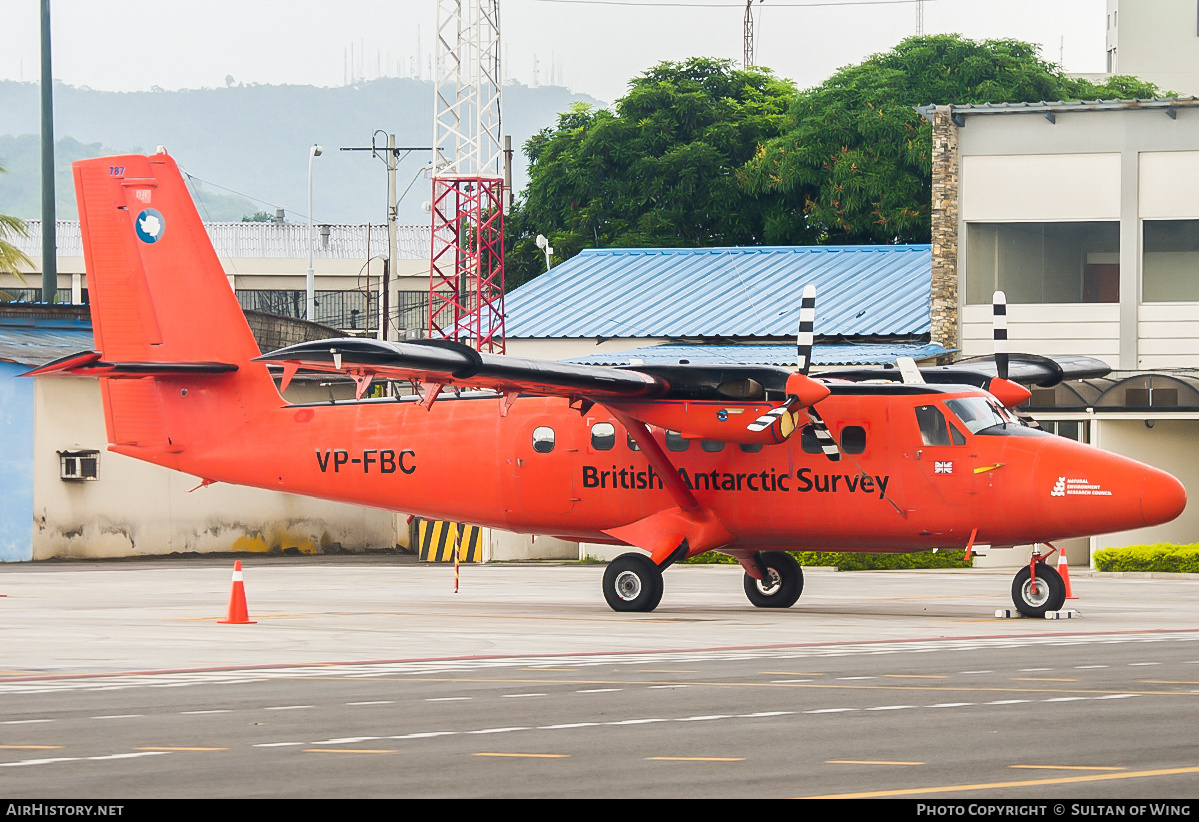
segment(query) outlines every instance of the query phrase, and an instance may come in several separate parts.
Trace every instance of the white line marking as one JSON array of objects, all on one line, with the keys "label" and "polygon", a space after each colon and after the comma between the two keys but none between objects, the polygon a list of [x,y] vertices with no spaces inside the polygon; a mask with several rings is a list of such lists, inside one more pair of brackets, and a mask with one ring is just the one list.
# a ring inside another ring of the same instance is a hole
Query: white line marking
[{"label": "white line marking", "polygon": [[835,678],[838,680],[870,680],[878,677],[872,676],[852,676],[850,677],[841,677]]},{"label": "white line marking", "polygon": [[470,734],[488,734],[509,732],[527,730],[530,728],[523,726],[514,726],[512,727],[507,727],[484,729],[464,732]]},{"label": "white line marking", "polygon": [[546,693],[519,693],[517,694],[506,694],[500,695],[504,698],[512,698],[535,697],[543,697],[547,695]]},{"label": "white line marking", "polygon": [[379,740],[385,737],[367,736],[361,737],[352,737],[331,739],[310,743],[314,745],[328,745],[343,744]]},{"label": "white line marking", "polygon": [[1139,694],[1111,694],[1093,698],[1098,700],[1115,699],[1134,698],[1140,696]]},{"label": "white line marking", "polygon": [[806,711],[803,713],[810,714],[818,714],[842,712],[854,711],[859,710],[854,708],[831,708],[827,709],[821,709]]},{"label": "white line marking", "polygon": [[654,723],[670,721],[669,720],[660,718],[648,718],[646,719],[635,719],[609,722],[603,724],[616,726],[617,725],[633,725]]},{"label": "white line marking", "polygon": [[394,704],[394,701],[385,700],[381,701],[367,701],[344,703],[348,706],[360,706],[371,705]]},{"label": "white line marking", "polygon": [[790,715],[792,715],[796,712],[788,711],[769,711],[767,712],[759,712],[740,715],[738,716],[742,718],[751,718],[768,717]]},{"label": "white line marking", "polygon": [[1130,666],[1151,666],[1160,665],[1160,662],[1139,662],[1135,663],[1129,663]]},{"label": "white line marking", "polygon": [[86,759],[94,761],[124,759],[137,758],[147,756],[165,755],[171,752],[166,751],[153,751],[151,752],[140,752],[117,754],[102,756],[86,757]]},{"label": "white line marking", "polygon": [[1018,669],[1019,672],[1045,672],[1052,671],[1052,668],[1030,668],[1026,669]]},{"label": "white line marking", "polygon": [[309,709],[315,707],[311,705],[294,705],[292,706],[281,706],[265,707],[264,710],[286,710]]},{"label": "white line marking", "polygon": [[80,757],[63,757],[59,758],[53,758],[29,760],[14,762],[0,763],[0,767],[15,767],[71,761],[79,761]]},{"label": "white line marking", "polygon": [[682,718],[678,718],[673,721],[685,722],[696,721],[716,720],[720,719],[731,718],[730,715],[708,715],[704,716],[697,716]]},{"label": "white line marking", "polygon": [[909,705],[895,705],[893,706],[883,706],[873,707],[864,709],[870,711],[882,711],[906,709],[916,707]]},{"label": "white line marking", "polygon": [[145,715],[135,714],[131,714],[129,715],[111,715],[95,716],[90,718],[97,719],[108,719],[131,718],[137,718],[142,717]]},{"label": "white line marking", "polygon": [[1022,704],[1031,702],[1031,700],[1023,699],[1009,699],[1007,700],[998,700],[986,703],[989,705],[999,705]]},{"label": "white line marking", "polygon": [[52,722],[55,720],[49,719],[31,719],[27,720],[9,720],[0,722],[0,724],[7,725],[26,724],[45,723]]},{"label": "white line marking", "polygon": [[1057,702],[1078,701],[1090,699],[1087,697],[1060,697],[1058,698],[1053,698],[1042,700],[1044,702]]},{"label": "white line marking", "polygon": [[275,743],[258,743],[253,745],[253,747],[274,747],[297,746],[308,744],[304,742],[279,742]]},{"label": "white line marking", "polygon": [[944,708],[968,706],[974,705],[976,703],[965,703],[958,702],[954,703],[942,703],[926,706],[924,707],[935,708]]},{"label": "white line marking", "polygon": [[579,690],[575,693],[599,693],[618,692],[624,689],[616,688],[601,688],[599,689],[589,689]]},{"label": "white line marking", "polygon": [[1082,666],[1073,666],[1077,669],[1102,669],[1110,667],[1106,665],[1084,665]]},{"label": "white line marking", "polygon": [[994,672],[991,670],[972,670],[970,671],[964,671],[958,672],[961,674],[988,674]]},{"label": "white line marking", "polygon": [[424,701],[436,702],[457,701],[469,701],[473,698],[469,697],[446,697],[442,698],[429,698]]},{"label": "white line marking", "polygon": [[459,732],[451,731],[440,731],[436,732],[431,732],[415,733],[404,735],[393,736],[388,738],[398,740],[431,738],[443,736],[455,735]]},{"label": "white line marking", "polygon": [[785,679],[783,680],[772,680],[770,684],[779,684],[800,683],[811,682],[811,679]]},{"label": "white line marking", "polygon": [[579,723],[569,723],[545,726],[538,726],[538,730],[571,729],[576,728],[598,726],[603,723],[589,722],[581,722]]},{"label": "white line marking", "polygon": [[684,688],[690,686],[684,685],[654,685],[648,687],[651,689],[663,689]]},{"label": "white line marking", "polygon": [[216,714],[229,713],[233,711],[226,709],[218,709],[214,710],[207,710],[185,711],[180,712],[181,715],[193,715]]}]

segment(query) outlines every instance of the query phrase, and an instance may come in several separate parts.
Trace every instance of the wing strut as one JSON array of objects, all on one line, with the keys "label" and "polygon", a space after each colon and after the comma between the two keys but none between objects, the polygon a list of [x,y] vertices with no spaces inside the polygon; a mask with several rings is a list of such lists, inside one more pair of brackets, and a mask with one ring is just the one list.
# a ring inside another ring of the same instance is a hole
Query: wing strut
[{"label": "wing strut", "polygon": [[615,408],[604,405],[626,429],[650,463],[659,473],[667,490],[682,511],[693,511],[702,507],[691,491],[680,477],[677,470],[643,422]]}]

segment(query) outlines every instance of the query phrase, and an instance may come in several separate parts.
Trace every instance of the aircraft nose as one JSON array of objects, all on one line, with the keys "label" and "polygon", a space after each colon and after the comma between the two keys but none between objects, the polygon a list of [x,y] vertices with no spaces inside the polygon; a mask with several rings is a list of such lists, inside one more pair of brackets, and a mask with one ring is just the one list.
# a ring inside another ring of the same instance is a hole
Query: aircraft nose
[{"label": "aircraft nose", "polygon": [[1186,505],[1187,499],[1186,490],[1180,481],[1169,473],[1151,468],[1142,481],[1141,496],[1142,513],[1146,525],[1155,525],[1171,521],[1181,514]]}]

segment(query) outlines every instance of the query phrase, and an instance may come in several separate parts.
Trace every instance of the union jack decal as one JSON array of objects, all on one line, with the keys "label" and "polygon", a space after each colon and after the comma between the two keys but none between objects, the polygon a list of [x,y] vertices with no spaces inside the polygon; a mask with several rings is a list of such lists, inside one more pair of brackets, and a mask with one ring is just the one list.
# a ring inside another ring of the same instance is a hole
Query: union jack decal
[{"label": "union jack decal", "polygon": [[935,461],[934,472],[937,474],[953,474],[953,461]]}]

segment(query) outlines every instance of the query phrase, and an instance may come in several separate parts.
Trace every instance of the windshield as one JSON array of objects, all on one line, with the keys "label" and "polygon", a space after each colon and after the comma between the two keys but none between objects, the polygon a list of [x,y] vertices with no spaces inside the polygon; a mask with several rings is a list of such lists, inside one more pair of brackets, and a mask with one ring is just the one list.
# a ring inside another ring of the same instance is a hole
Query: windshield
[{"label": "windshield", "polygon": [[1008,421],[984,397],[967,397],[969,398],[947,400],[946,405],[961,421],[972,434],[996,425],[1002,425]]}]

